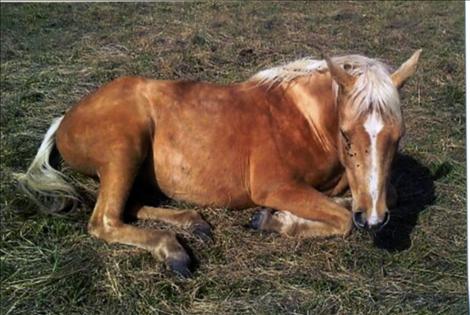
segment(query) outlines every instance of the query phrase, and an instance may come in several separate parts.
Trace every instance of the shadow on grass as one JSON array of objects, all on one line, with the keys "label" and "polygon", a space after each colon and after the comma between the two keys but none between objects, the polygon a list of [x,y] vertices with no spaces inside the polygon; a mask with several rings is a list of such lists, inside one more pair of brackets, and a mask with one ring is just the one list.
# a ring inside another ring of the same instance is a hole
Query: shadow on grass
[{"label": "shadow on grass", "polygon": [[392,178],[392,183],[397,190],[398,196],[398,204],[396,208],[391,210],[391,218],[389,223],[379,232],[374,237],[374,243],[376,247],[391,251],[401,251],[407,249],[411,246],[411,242],[410,235],[417,223],[418,216],[426,207],[434,202],[435,198],[434,180],[447,175],[450,170],[450,166],[446,164],[441,165],[433,176],[429,169],[412,157],[399,153],[393,165]]}]

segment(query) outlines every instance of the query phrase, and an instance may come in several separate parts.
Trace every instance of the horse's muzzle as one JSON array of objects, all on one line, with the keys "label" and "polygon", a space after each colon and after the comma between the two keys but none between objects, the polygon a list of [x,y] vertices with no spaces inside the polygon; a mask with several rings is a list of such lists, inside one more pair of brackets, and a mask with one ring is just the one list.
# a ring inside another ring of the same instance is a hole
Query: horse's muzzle
[{"label": "horse's muzzle", "polygon": [[390,215],[388,211],[385,213],[383,221],[373,225],[368,224],[367,219],[365,219],[365,211],[364,211],[360,209],[359,210],[353,213],[353,221],[356,226],[356,227],[373,231],[378,231],[382,229],[389,221],[390,219]]}]

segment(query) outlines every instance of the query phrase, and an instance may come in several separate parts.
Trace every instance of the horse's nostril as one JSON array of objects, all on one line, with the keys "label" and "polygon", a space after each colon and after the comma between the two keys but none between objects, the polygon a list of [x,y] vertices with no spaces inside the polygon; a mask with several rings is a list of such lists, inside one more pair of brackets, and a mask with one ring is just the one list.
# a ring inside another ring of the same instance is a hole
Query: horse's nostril
[{"label": "horse's nostril", "polygon": [[360,211],[354,212],[353,216],[353,220],[355,225],[360,228],[364,228],[365,226],[365,224],[363,218],[363,211],[362,211],[358,210]]}]

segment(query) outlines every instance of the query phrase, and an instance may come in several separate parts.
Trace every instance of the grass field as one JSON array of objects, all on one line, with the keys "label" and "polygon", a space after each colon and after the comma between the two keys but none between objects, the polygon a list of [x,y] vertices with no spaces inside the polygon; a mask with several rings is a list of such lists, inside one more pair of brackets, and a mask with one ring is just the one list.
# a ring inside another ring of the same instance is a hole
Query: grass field
[{"label": "grass field", "polygon": [[[178,3],[160,4],[1,4],[1,116],[0,120],[1,214],[1,314],[254,314],[467,314],[465,129],[464,50],[464,2],[308,3],[228,3],[209,2],[202,4]],[[394,211],[392,221],[383,233],[375,237],[356,230],[347,239],[299,240],[250,231],[244,227],[253,211],[232,211],[225,209],[199,209],[214,227],[215,241],[207,245],[183,231],[179,231],[201,263],[190,281],[176,278],[146,252],[130,247],[106,244],[90,237],[85,230],[90,210],[85,207],[63,216],[39,214],[16,189],[11,172],[24,171],[31,161],[52,118],[60,115],[82,97],[106,82],[122,75],[133,74],[162,79],[194,79],[225,83],[244,80],[260,69],[304,56],[320,56],[320,49],[333,55],[356,53],[379,57],[394,66],[400,65],[416,48],[424,48],[419,70],[402,91],[402,103],[407,132],[394,173],[394,181],[399,190],[399,208]]]}]

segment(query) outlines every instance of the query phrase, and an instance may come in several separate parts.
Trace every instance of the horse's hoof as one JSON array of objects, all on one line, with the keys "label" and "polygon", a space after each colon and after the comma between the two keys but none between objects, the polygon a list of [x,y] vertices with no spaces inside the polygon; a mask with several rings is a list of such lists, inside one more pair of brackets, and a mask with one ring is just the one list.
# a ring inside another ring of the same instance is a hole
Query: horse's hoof
[{"label": "horse's hoof", "polygon": [[265,209],[261,209],[263,210],[258,210],[251,218],[250,222],[250,226],[251,228],[256,230],[260,230],[262,226],[268,217],[270,213],[269,210]]},{"label": "horse's hoof", "polygon": [[198,223],[194,225],[193,229],[193,233],[200,239],[203,241],[208,242],[213,240],[213,236],[210,225],[208,223],[204,222],[200,223]]},{"label": "horse's hoof", "polygon": [[167,264],[171,271],[178,276],[183,278],[187,278],[191,277],[192,274],[189,268],[190,262],[190,261],[189,257],[186,257],[178,259],[174,258],[167,260]]}]

